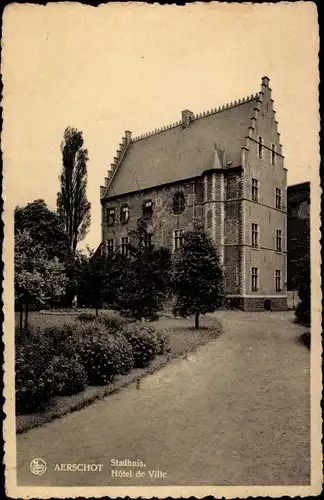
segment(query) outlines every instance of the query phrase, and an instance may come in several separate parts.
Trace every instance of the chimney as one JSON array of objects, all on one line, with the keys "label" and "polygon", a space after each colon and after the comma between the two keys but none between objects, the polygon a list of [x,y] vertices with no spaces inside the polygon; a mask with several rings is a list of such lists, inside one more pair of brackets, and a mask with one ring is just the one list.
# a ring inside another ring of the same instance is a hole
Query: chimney
[{"label": "chimney", "polygon": [[193,112],[189,110],[183,110],[182,113],[182,121],[181,119],[182,124],[182,128],[184,129],[188,128],[191,121],[193,120],[194,116]]},{"label": "chimney", "polygon": [[265,77],[262,77],[262,85],[266,87],[269,87],[269,81],[270,81],[268,77],[267,76],[263,76]]},{"label": "chimney", "polygon": [[130,131],[125,131],[126,142],[128,145],[131,141],[132,136],[132,132]]}]

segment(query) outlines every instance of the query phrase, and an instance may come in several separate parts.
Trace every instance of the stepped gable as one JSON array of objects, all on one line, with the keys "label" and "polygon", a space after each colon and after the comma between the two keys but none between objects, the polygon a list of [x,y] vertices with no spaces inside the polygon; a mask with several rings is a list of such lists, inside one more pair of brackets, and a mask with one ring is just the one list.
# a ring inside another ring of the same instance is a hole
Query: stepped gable
[{"label": "stepped gable", "polygon": [[131,133],[127,132],[106,179],[105,187],[100,189],[102,198],[117,196],[165,184],[201,176],[208,166],[216,160],[222,163],[221,167],[226,167],[223,163],[223,154],[215,156],[215,142],[219,151],[226,152],[226,158],[230,160],[233,167],[241,164],[241,149],[244,145],[261,94],[257,93],[201,113],[195,114],[188,110],[182,111],[182,120],[162,127],[136,137],[131,138]]}]

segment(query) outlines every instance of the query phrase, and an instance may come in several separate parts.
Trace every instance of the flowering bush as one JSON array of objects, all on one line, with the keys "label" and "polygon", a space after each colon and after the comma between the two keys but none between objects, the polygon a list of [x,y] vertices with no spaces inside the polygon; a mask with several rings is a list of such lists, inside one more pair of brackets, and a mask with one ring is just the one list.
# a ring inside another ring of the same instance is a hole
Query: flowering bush
[{"label": "flowering bush", "polygon": [[29,341],[23,344],[17,344],[16,349],[15,369],[16,373],[16,410],[17,414],[26,413],[38,410],[41,406],[49,400],[56,391],[55,381],[47,370],[49,364],[53,354],[52,350],[47,341],[40,336],[36,340],[36,336],[29,339]]},{"label": "flowering bush", "polygon": [[72,357],[78,353],[78,348],[79,334],[78,329],[74,324],[69,323],[63,325],[51,326],[44,329],[42,333],[44,339],[51,347],[53,354],[57,356],[63,355],[63,356],[68,358]]},{"label": "flowering bush", "polygon": [[75,355],[71,358],[64,357],[63,355],[53,357],[47,369],[47,374],[50,375],[54,382],[55,389],[57,394],[68,395],[76,394],[84,389],[88,383],[88,379],[86,371],[83,365],[81,364],[79,356]]},{"label": "flowering bush", "polygon": [[158,330],[157,330],[155,334],[157,339],[158,345],[157,355],[161,355],[171,351],[170,342],[170,340],[168,334],[164,331],[160,329]]},{"label": "flowering bush", "polygon": [[98,385],[112,382],[115,376],[126,373],[133,367],[134,362],[131,350],[127,346],[122,336],[115,336],[108,334],[103,326],[98,323],[91,323],[88,328],[84,327],[83,329],[78,348],[80,357],[85,368],[91,385]]},{"label": "flowering bush", "polygon": [[144,325],[139,325],[133,324],[125,331],[125,335],[130,344],[131,344],[135,362],[135,367],[140,368],[145,367],[159,354],[161,354],[162,344],[160,339],[159,341],[156,331],[151,327]]},{"label": "flowering bush", "polygon": [[30,328],[21,332],[21,336],[16,344],[16,406],[17,414],[32,412],[38,410],[43,406],[55,395],[71,395],[83,390],[87,384],[96,385],[111,383],[116,376],[127,374],[134,367],[142,368],[147,366],[155,357],[164,353],[169,350],[167,335],[162,331],[143,324],[129,324],[126,328],[124,320],[114,319],[102,316],[100,320],[57,326],[48,327],[43,330]]}]

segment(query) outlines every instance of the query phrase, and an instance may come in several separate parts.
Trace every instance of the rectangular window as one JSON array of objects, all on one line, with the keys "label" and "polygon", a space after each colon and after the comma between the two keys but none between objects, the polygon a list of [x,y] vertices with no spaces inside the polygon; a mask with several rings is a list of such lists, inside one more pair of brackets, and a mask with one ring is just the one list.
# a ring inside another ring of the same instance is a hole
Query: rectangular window
[{"label": "rectangular window", "polygon": [[278,252],[282,252],[282,231],[280,230],[276,230],[276,251]]},{"label": "rectangular window", "polygon": [[185,209],[185,197],[183,192],[177,192],[179,193],[175,193],[173,199],[173,213],[176,214],[181,214]]},{"label": "rectangular window", "polygon": [[259,135],[258,142],[258,155],[261,160],[263,157],[263,138],[260,136]]},{"label": "rectangular window", "polygon": [[226,181],[226,199],[236,198],[237,196],[237,177],[228,177]]},{"label": "rectangular window", "polygon": [[259,248],[259,229],[258,224],[252,223],[252,247],[255,248]]},{"label": "rectangular window", "polygon": [[276,270],[275,275],[275,288],[276,292],[281,292],[282,289],[281,284],[281,270]]},{"label": "rectangular window", "polygon": [[121,254],[125,256],[129,255],[128,254],[128,237],[124,237],[122,238],[121,239]]},{"label": "rectangular window", "polygon": [[108,239],[107,242],[107,254],[108,256],[112,256],[114,252],[114,239]]},{"label": "rectangular window", "polygon": [[282,208],[282,204],[281,189],[277,188],[276,189],[276,207],[277,209],[281,209]]},{"label": "rectangular window", "polygon": [[257,179],[252,179],[252,201],[253,201],[257,202],[259,198],[259,183]]},{"label": "rectangular window", "polygon": [[128,205],[123,205],[120,210],[120,221],[122,224],[126,224],[128,222],[129,218],[129,209]]},{"label": "rectangular window", "polygon": [[252,267],[251,276],[251,290],[254,292],[258,291],[259,285],[259,279],[258,268],[254,267]]},{"label": "rectangular window", "polygon": [[145,201],[143,205],[143,217],[145,220],[150,219],[152,218],[153,214],[153,205],[152,201],[148,200],[149,201]]},{"label": "rectangular window", "polygon": [[176,229],[178,230],[174,230],[173,237],[173,247],[174,251],[176,251],[180,249],[182,247],[183,243],[183,230],[181,229]]},{"label": "rectangular window", "polygon": [[275,165],[276,163],[276,148],[274,144],[272,144],[271,147],[271,161],[272,165]]},{"label": "rectangular window", "polygon": [[146,249],[148,249],[152,247],[152,233],[148,233],[146,232],[142,237],[141,235],[140,242],[140,246]]},{"label": "rectangular window", "polygon": [[113,226],[115,223],[115,208],[108,208],[107,211],[107,225],[109,226]]}]

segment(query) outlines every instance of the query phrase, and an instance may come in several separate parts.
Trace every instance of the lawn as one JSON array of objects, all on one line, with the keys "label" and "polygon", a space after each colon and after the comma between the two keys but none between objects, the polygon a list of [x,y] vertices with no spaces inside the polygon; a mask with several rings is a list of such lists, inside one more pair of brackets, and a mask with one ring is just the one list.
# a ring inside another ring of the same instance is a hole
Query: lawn
[{"label": "lawn", "polygon": [[[218,320],[208,315],[201,317],[201,327],[198,331],[194,329],[194,318],[177,318],[161,315],[159,320],[147,323],[155,328],[164,330],[168,335],[170,339],[171,356],[176,357],[195,350],[197,346],[202,345],[218,337],[221,332],[221,326]],[[78,311],[46,312],[29,312],[29,325],[41,328],[75,322],[78,314],[84,312],[96,314],[94,309],[83,309]],[[99,315],[107,315],[111,317],[119,317],[119,315],[110,309],[99,310]],[[16,325],[19,325],[19,313],[16,313]]]}]

